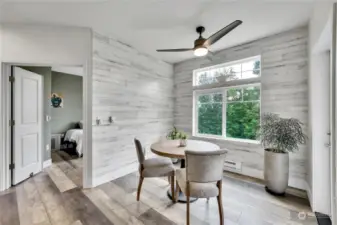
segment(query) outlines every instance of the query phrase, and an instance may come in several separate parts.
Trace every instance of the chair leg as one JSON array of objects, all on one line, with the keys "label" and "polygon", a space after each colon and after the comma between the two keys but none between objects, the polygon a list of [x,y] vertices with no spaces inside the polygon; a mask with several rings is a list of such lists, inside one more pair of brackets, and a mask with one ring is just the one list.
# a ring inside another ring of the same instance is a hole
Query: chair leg
[{"label": "chair leg", "polygon": [[218,181],[217,184],[219,191],[219,195],[217,197],[218,206],[219,210],[220,221],[220,225],[223,225],[224,223],[223,207],[222,202],[222,181]]},{"label": "chair leg", "polygon": [[190,197],[186,195],[186,205],[187,207],[186,214],[187,212],[186,217],[186,225],[190,225]]},{"label": "chair leg", "polygon": [[176,185],[175,196],[175,202],[177,202],[177,199],[178,201],[180,195],[180,191],[181,191],[179,186],[178,181],[176,181]]},{"label": "chair leg", "polygon": [[138,202],[140,198],[140,194],[142,186],[142,185],[144,178],[145,177],[140,176],[139,179],[139,181],[137,193],[137,200]]},{"label": "chair leg", "polygon": [[190,203],[189,188],[189,184],[187,181],[186,192],[186,204],[187,208],[186,213],[186,225],[190,225]]},{"label": "chair leg", "polygon": [[175,193],[175,180],[174,182],[175,178],[173,174],[170,178],[171,187],[172,199],[173,202],[176,202]]}]

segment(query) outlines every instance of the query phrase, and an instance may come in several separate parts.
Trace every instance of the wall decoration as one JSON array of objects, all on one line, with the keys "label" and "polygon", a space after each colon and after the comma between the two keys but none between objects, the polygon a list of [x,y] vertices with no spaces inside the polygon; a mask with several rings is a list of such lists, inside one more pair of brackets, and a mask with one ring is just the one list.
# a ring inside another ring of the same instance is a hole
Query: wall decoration
[{"label": "wall decoration", "polygon": [[62,95],[57,93],[52,93],[50,98],[51,100],[51,106],[54,108],[63,108],[63,105],[64,99]]}]

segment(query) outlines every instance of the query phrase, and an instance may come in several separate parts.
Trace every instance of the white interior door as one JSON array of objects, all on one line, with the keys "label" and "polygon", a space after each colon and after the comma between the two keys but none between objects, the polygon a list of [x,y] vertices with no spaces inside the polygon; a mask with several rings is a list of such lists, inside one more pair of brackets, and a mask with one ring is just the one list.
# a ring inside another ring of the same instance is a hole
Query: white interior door
[{"label": "white interior door", "polygon": [[30,177],[31,174],[36,174],[42,170],[42,121],[43,123],[42,98],[43,89],[42,82],[42,76],[14,66],[14,78],[15,78],[13,94],[14,108],[14,114],[13,112],[15,123],[13,137],[13,145],[14,152],[13,152],[15,167],[13,174],[13,183],[14,185]]}]

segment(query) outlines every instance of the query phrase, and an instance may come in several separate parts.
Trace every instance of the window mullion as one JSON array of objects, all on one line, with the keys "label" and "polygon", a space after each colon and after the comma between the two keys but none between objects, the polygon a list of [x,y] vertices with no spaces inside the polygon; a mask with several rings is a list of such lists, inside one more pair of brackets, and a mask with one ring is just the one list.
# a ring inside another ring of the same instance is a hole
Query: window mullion
[{"label": "window mullion", "polygon": [[223,89],[223,94],[222,109],[222,128],[223,126],[222,132],[222,136],[226,138],[226,110],[227,106],[226,108],[227,100],[227,93],[226,89]]},{"label": "window mullion", "polygon": [[242,64],[240,64],[240,79],[242,79]]},{"label": "window mullion", "polygon": [[245,102],[244,101],[244,88],[241,88],[241,103]]},{"label": "window mullion", "polygon": [[198,127],[198,106],[199,108],[198,103],[198,95],[199,97],[198,93],[194,92],[193,97],[193,103],[194,101],[193,107],[194,105],[193,110],[194,117],[193,115],[193,120],[192,135],[196,135],[199,134]]}]

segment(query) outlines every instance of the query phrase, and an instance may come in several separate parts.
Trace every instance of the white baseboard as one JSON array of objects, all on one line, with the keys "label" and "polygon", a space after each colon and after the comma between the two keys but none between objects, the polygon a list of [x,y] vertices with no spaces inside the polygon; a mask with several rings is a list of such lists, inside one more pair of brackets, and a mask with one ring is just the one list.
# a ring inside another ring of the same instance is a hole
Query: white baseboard
[{"label": "white baseboard", "polygon": [[93,187],[95,187],[108,182],[112,180],[114,180],[120,177],[122,177],[131,173],[138,171],[139,165],[138,161],[137,163],[133,163],[122,167],[119,169],[112,171],[114,172],[108,173],[106,174],[97,178],[95,177],[93,177]]},{"label": "white baseboard", "polygon": [[52,165],[52,160],[50,159],[43,162],[43,168],[46,168]]}]

